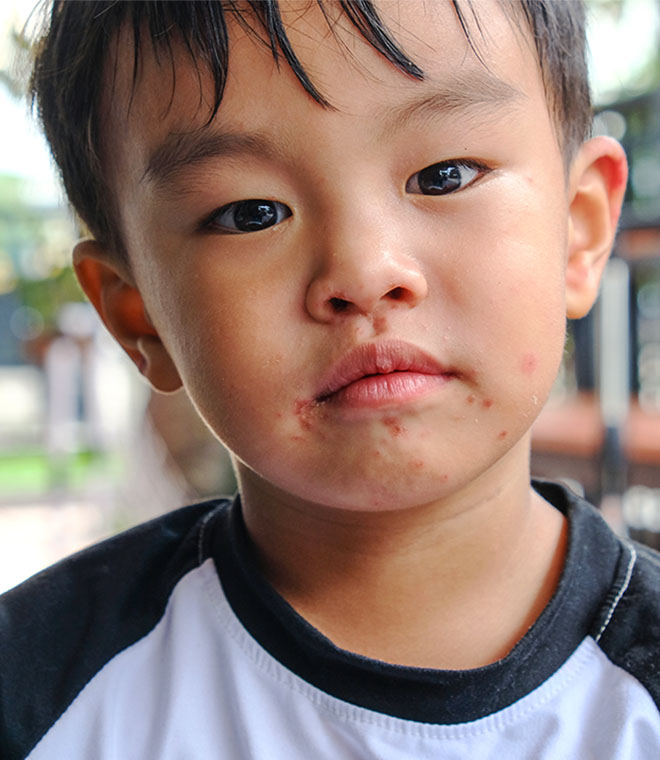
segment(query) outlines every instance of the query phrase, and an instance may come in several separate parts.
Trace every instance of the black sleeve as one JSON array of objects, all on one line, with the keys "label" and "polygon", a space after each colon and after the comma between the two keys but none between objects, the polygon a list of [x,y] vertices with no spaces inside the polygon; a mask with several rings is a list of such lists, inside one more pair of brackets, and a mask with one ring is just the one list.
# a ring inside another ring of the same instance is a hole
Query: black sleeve
[{"label": "black sleeve", "polygon": [[199,563],[198,532],[202,520],[218,503],[210,502],[180,509],[94,546],[60,562],[0,597],[0,759],[5,760],[23,760],[64,712],[87,683],[108,661],[148,633],[162,616],[172,589],[183,575]]}]

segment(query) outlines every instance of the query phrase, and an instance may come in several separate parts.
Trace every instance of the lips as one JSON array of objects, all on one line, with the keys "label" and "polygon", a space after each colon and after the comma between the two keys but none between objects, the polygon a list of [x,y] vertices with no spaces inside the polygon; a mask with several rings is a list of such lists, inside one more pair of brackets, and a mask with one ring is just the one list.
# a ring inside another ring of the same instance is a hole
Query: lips
[{"label": "lips", "polygon": [[329,402],[351,406],[379,406],[405,401],[431,391],[457,375],[454,369],[444,366],[429,354],[406,342],[391,341],[387,342],[363,344],[352,349],[334,365],[321,385],[321,389],[316,398],[317,403]]}]

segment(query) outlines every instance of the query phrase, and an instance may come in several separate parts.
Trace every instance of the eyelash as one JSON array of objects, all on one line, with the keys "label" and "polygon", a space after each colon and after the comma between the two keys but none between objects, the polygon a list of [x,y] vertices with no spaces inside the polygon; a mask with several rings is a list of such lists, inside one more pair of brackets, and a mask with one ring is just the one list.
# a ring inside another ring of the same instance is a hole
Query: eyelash
[{"label": "eyelash", "polygon": [[[201,225],[202,229],[221,234],[243,234],[262,231],[279,224],[292,215],[291,210],[284,204],[277,201],[262,199],[247,199],[229,203],[215,210]],[[407,193],[436,196],[452,194],[464,190],[490,172],[491,168],[477,161],[469,159],[453,160],[432,164],[413,174],[408,180],[405,187]],[[261,218],[255,222],[253,229],[244,229],[228,226],[226,217],[231,214],[235,225],[239,223],[237,216],[242,211],[246,218],[243,223],[248,226],[252,223],[247,218],[252,212]],[[467,180],[463,178],[461,170],[471,173]],[[218,222],[224,218],[224,223]]]}]

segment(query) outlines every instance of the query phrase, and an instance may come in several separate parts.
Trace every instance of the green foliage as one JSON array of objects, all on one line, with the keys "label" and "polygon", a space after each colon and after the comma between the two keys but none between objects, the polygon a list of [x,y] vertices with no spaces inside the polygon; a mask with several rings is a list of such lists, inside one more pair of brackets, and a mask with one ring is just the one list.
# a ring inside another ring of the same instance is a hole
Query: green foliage
[{"label": "green foliage", "polygon": [[29,279],[19,277],[16,283],[16,290],[22,303],[38,311],[43,318],[46,329],[54,328],[58,312],[61,305],[68,302],[85,300],[73,271],[72,267],[68,266],[55,272],[50,276],[39,279]]},{"label": "green foliage", "polygon": [[69,301],[82,301],[83,297],[70,265],[69,253],[75,232],[74,226],[66,211],[57,207],[39,207],[30,202],[28,184],[21,178],[0,174],[0,292],[15,291],[24,305],[31,307],[40,312],[46,329],[53,329],[60,305]]}]

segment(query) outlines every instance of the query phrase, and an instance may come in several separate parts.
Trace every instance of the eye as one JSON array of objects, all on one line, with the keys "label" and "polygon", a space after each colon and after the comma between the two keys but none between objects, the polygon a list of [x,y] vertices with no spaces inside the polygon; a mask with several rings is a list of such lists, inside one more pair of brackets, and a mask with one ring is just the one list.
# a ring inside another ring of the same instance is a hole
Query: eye
[{"label": "eye", "polygon": [[489,168],[479,163],[472,161],[450,160],[429,166],[411,176],[406,185],[406,192],[429,195],[444,195],[464,189],[489,170]]},{"label": "eye", "polygon": [[280,223],[291,215],[291,210],[285,205],[276,201],[257,199],[248,199],[227,204],[214,212],[208,219],[204,226],[214,231],[233,234],[256,232],[266,229]]}]

